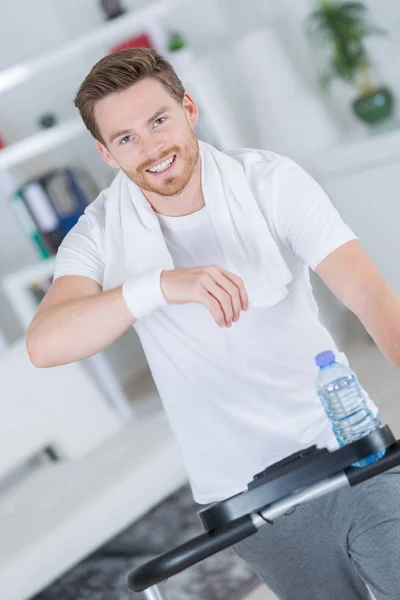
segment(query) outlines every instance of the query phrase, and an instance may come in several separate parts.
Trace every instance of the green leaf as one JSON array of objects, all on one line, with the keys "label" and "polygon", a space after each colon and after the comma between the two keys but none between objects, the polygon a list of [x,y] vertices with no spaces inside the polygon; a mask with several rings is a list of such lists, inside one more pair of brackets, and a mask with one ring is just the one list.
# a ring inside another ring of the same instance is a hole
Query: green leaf
[{"label": "green leaf", "polygon": [[357,19],[358,20],[363,18],[367,14],[368,10],[367,6],[360,2],[346,2],[342,4],[337,6],[338,11],[341,15],[349,17],[353,19]]}]

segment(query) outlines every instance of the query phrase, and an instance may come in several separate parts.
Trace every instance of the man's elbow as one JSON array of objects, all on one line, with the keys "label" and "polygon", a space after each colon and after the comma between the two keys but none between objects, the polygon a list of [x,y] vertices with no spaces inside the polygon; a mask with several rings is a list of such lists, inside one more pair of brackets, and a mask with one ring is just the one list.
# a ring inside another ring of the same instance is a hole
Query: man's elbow
[{"label": "man's elbow", "polygon": [[46,349],[45,344],[35,332],[28,330],[26,338],[26,347],[27,353],[31,362],[35,367],[40,368],[46,368],[52,366],[48,352]]}]

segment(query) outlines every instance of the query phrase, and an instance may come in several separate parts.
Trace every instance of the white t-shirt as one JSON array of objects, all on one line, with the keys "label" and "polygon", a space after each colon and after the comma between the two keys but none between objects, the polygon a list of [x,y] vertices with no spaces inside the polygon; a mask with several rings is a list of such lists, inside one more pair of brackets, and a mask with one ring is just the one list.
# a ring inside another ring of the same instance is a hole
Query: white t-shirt
[{"label": "white t-shirt", "polygon": [[[293,276],[287,297],[275,306],[265,309],[248,309],[230,329],[218,327],[206,308],[199,304],[168,305],[133,325],[139,336],[171,426],[179,445],[188,473],[194,498],[200,505],[222,500],[246,489],[255,474],[291,453],[314,444],[332,449],[339,447],[329,421],[315,391],[315,381],[318,370],[313,358],[321,351],[333,350],[340,360],[339,350],[332,337],[319,320],[317,303],[313,297],[309,274],[326,256],[343,244],[356,238],[318,184],[296,164],[273,153],[263,153],[270,164],[266,175],[271,179],[270,194],[258,201],[272,233]],[[166,242],[176,268],[217,264],[226,268],[225,259],[205,206],[196,213],[181,217],[169,217],[158,215]],[[104,267],[104,205],[99,203],[89,221],[85,215],[66,237],[57,254],[55,277],[74,274],[91,277],[101,284]],[[375,416],[378,408],[368,399]]]}]

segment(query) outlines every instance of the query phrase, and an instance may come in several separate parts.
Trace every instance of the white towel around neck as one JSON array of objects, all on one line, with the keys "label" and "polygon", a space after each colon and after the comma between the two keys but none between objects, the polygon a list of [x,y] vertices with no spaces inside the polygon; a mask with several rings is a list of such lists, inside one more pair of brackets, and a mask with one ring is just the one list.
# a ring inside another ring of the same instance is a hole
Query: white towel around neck
[{"label": "white towel around neck", "polygon": [[[287,285],[293,277],[283,258],[252,192],[249,182],[241,164],[233,158],[200,140],[201,179],[204,199],[213,226],[223,251],[229,270],[242,278],[248,293],[250,305],[256,308],[267,308],[280,302],[288,293]],[[120,285],[127,279],[144,272],[159,269],[174,269],[173,261],[165,242],[157,215],[139,188],[121,170],[106,192],[105,213],[105,269],[103,283],[103,290],[111,289]]]}]

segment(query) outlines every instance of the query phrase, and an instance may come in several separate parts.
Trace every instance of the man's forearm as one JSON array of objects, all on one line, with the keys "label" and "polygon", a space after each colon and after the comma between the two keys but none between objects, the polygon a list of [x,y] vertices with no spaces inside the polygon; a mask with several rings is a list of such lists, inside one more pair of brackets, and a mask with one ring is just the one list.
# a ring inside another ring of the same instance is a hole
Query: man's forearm
[{"label": "man's forearm", "polygon": [[400,299],[394,291],[389,286],[385,287],[364,302],[365,303],[362,311],[358,316],[366,329],[372,337],[383,354],[393,363],[400,368]]},{"label": "man's forearm", "polygon": [[382,352],[390,361],[400,368],[400,299],[382,275],[376,265],[358,240],[351,240],[330,253],[316,268],[316,272],[340,301],[359,318]]},{"label": "man's forearm", "polygon": [[123,334],[135,321],[126,305],[120,287],[112,290],[71,300],[46,308],[32,323],[28,330],[27,337],[27,349],[31,360],[36,367],[50,367],[77,361],[97,353],[107,347]]}]

